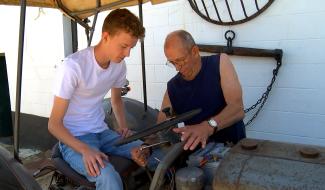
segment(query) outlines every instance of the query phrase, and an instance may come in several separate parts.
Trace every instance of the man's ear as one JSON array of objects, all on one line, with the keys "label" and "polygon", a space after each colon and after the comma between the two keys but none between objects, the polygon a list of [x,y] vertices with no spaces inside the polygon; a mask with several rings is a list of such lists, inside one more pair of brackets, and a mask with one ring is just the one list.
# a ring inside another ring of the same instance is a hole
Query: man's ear
[{"label": "man's ear", "polygon": [[109,41],[110,40],[110,36],[108,32],[102,32],[102,40],[105,41]]},{"label": "man's ear", "polygon": [[196,45],[195,44],[192,48],[192,54],[195,56],[199,56],[200,54],[199,47]]}]

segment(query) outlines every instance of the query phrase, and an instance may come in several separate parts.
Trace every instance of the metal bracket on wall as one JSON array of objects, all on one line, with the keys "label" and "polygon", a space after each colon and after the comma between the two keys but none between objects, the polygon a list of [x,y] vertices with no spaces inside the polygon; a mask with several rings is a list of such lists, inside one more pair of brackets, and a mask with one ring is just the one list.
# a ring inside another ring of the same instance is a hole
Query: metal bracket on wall
[{"label": "metal bracket on wall", "polygon": [[245,126],[247,126],[252,123],[252,122],[257,116],[260,111],[263,107],[272,89],[273,85],[275,81],[280,68],[282,64],[282,59],[283,53],[282,49],[272,49],[274,50],[266,49],[253,48],[241,47],[236,47],[232,46],[232,42],[235,37],[235,33],[233,31],[229,30],[225,32],[225,38],[227,41],[227,46],[215,45],[208,45],[198,44],[198,46],[201,52],[216,53],[225,53],[229,55],[243,56],[258,57],[271,57],[275,59],[276,61],[276,67],[274,68],[272,73],[273,75],[271,80],[265,91],[257,101],[257,102],[248,108],[244,110],[246,114],[247,113],[253,110],[257,109],[251,118],[246,122]]}]

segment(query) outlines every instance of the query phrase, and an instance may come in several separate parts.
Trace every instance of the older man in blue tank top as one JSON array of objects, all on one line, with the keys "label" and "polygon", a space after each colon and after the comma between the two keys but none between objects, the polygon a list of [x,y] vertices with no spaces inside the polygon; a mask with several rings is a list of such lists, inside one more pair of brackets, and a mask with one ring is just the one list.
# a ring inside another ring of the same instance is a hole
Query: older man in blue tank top
[{"label": "older man in blue tank top", "polygon": [[[202,112],[185,122],[185,127],[179,128],[174,128],[174,132],[181,134],[181,140],[185,141],[184,150],[194,150],[200,143],[203,149],[209,140],[226,143],[237,143],[240,139],[245,138],[245,130],[243,121],[244,115],[242,95],[242,89],[235,70],[229,58],[226,54],[207,56],[200,56],[198,47],[189,33],[183,30],[179,30],[173,32],[168,35],[165,41],[164,50],[168,63],[174,66],[178,72],[168,83],[161,107],[161,110],[170,106],[177,115],[197,108],[201,108]],[[165,120],[166,116],[161,111],[158,116],[158,122]]]}]

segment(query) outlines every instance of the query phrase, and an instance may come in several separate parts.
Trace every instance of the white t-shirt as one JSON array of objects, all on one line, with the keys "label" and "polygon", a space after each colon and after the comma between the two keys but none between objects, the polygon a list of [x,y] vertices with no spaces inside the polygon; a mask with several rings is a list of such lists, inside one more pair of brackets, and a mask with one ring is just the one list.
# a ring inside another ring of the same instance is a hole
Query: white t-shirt
[{"label": "white t-shirt", "polygon": [[94,52],[94,47],[89,47],[68,56],[58,70],[57,78],[54,91],[54,95],[69,100],[69,105],[63,121],[64,125],[74,136],[78,136],[90,133],[98,133],[103,131],[108,128],[104,121],[105,115],[102,105],[102,101],[104,97],[111,88],[122,88],[126,81],[126,66],[124,60],[119,63],[110,62],[109,68],[105,69],[101,68],[95,59]]}]

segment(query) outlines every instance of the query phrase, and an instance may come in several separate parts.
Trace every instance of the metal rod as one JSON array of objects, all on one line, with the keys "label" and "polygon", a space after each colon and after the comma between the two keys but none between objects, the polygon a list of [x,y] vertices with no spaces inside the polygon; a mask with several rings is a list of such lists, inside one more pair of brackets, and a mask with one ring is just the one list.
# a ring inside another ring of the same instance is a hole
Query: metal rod
[{"label": "metal rod", "polygon": [[140,148],[141,151],[148,148],[157,146],[162,144],[169,143],[169,141],[163,141],[161,142],[160,142],[148,145],[142,146]]},{"label": "metal rod", "polygon": [[260,10],[258,4],[257,0],[255,0],[255,3],[257,10]]},{"label": "metal rod", "polygon": [[78,46],[77,33],[77,26],[76,22],[71,19],[71,18],[64,15],[62,15],[63,35],[64,51],[64,55],[65,57],[77,51]]},{"label": "metal rod", "polygon": [[92,25],[91,30],[90,28],[89,38],[87,38],[88,42],[88,48],[91,44],[95,28],[98,15],[98,12],[96,12]]},{"label": "metal rod", "polygon": [[[140,39],[141,43],[141,54],[142,68],[142,72],[143,88],[144,105],[144,109],[146,113],[147,110],[147,98],[146,83],[146,79],[145,62],[145,57],[144,42],[144,38]],[[138,7],[139,5],[139,16],[141,24],[143,24],[143,17],[142,4],[142,0],[137,1],[139,2]]]},{"label": "metal rod", "polygon": [[77,51],[78,49],[78,37],[77,26],[77,22],[76,22],[73,20],[71,20],[71,30],[72,46],[72,51],[73,53]]},{"label": "metal rod", "polygon": [[228,1],[229,0],[225,0],[228,12],[230,17],[233,22],[234,20],[233,18],[232,15]]},{"label": "metal rod", "polygon": [[[97,19],[99,11],[97,10],[94,17],[91,29],[90,30],[90,34],[88,40],[88,48],[91,44],[92,40],[95,29]],[[96,2],[96,6],[98,9],[101,5],[101,4],[100,0],[97,0]]]},{"label": "metal rod", "polygon": [[193,0],[193,2],[190,0],[189,1],[192,6],[194,1],[194,5],[196,9],[200,8],[197,6],[196,0]]},{"label": "metal rod", "polygon": [[203,6],[206,14],[209,19],[210,19],[210,17],[207,9],[205,4],[204,0],[201,0]]},{"label": "metal rod", "polygon": [[217,16],[220,22],[222,22],[221,18],[218,11],[215,1],[213,0],[212,3],[213,1],[213,5],[215,9]]},{"label": "metal rod", "polygon": [[198,44],[199,49],[203,52],[216,53],[226,53],[230,55],[244,56],[261,57],[273,57],[277,59],[278,58],[282,57],[282,50],[280,49],[269,50],[267,49],[249,48],[243,47],[232,47],[230,50],[227,46],[213,45],[206,45]]},{"label": "metal rod", "polygon": [[[196,0],[193,0],[195,6],[198,10],[198,4],[197,6]],[[190,0],[189,0],[191,4],[192,4]]]},{"label": "metal rod", "polygon": [[246,12],[245,7],[243,0],[240,0],[243,11],[246,18],[248,17]]},{"label": "metal rod", "polygon": [[19,40],[18,51],[17,75],[16,88],[16,95],[15,114],[14,135],[14,158],[19,161],[20,161],[19,154],[19,136],[20,120],[20,116],[21,96],[22,76],[23,62],[24,40],[25,28],[26,6],[26,0],[20,0],[21,9],[20,12]]}]

